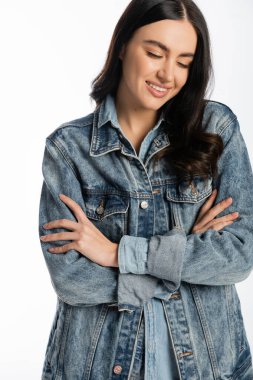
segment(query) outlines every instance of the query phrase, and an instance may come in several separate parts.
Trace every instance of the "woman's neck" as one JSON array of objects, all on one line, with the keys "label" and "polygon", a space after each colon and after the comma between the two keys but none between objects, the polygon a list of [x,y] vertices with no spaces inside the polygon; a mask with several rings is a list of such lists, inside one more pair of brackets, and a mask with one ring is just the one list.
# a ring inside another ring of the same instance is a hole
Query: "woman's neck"
[{"label": "woman's neck", "polygon": [[[116,108],[118,121],[124,134],[134,147],[137,153],[138,154],[141,143],[149,131],[153,128],[157,121],[159,116],[157,111],[150,110],[144,109],[139,109],[132,105],[127,102],[125,97],[116,97],[115,102],[115,106]],[[121,101],[122,98],[124,98],[124,102]]]},{"label": "woman's neck", "polygon": [[153,128],[157,121],[159,116],[159,112],[158,111],[137,107],[136,106],[133,101],[127,99],[127,96],[122,96],[118,93],[115,99],[115,105],[117,113],[117,117],[120,124],[124,124],[125,129],[126,128],[133,134],[144,133],[140,131],[148,132],[149,130]]}]

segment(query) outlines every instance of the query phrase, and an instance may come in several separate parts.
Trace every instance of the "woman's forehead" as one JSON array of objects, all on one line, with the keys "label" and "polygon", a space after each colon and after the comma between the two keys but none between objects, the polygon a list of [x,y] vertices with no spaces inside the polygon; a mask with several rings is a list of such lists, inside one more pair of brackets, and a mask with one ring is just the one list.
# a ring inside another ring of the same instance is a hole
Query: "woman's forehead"
[{"label": "woman's forehead", "polygon": [[181,50],[188,53],[195,53],[197,42],[197,34],[194,28],[190,22],[186,20],[163,20],[148,24],[137,29],[134,34],[132,38],[133,41],[143,44],[147,44],[147,41],[157,41],[164,46],[164,50],[168,50],[172,49]]}]

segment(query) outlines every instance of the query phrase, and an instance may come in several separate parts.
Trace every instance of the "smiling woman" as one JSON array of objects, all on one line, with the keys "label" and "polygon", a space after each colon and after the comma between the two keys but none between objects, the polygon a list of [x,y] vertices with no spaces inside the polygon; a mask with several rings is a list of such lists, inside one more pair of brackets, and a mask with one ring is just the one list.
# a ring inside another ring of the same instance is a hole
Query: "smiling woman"
[{"label": "smiling woman", "polygon": [[[189,74],[188,70],[196,49],[197,41],[197,35],[191,23],[186,20],[163,20],[150,24],[146,25],[138,29],[128,44],[123,46],[120,56],[122,60],[122,78],[119,84],[118,93],[118,100],[122,99],[122,92],[127,96],[125,100],[129,103],[134,103],[136,108],[140,107],[157,110],[167,101],[173,98],[181,89],[185,84]],[[142,86],[147,86],[148,90],[153,96],[151,98]],[[162,98],[161,102],[156,98]],[[162,37],[163,42],[159,41]],[[186,50],[191,53],[185,53]]]},{"label": "smiling woman", "polygon": [[[122,76],[117,89],[116,105],[118,120],[124,133],[131,141],[137,153],[145,134],[151,129],[155,122],[162,106],[178,94],[186,82],[189,74],[189,69],[195,53],[197,42],[197,34],[191,23],[187,19],[179,20],[170,20],[166,19],[143,26],[137,29],[128,43],[123,45],[119,55],[122,62]],[[128,116],[126,109],[135,111]],[[142,129],[142,133],[138,132]]]},{"label": "smiling woman", "polygon": [[42,374],[42,380],[142,380],[215,380],[220,379],[253,380],[253,372],[250,350],[245,330],[235,283],[246,279],[253,267],[252,245],[253,241],[253,174],[247,150],[236,115],[226,104],[208,100],[206,92],[212,73],[208,28],[201,12],[192,0],[132,0],[116,25],[104,67],[92,83],[91,97],[97,104],[92,114],[62,124],[46,138],[42,168],[44,179],[40,198],[39,230],[42,250],[58,300],[56,313],[49,337]]},{"label": "smiling woman", "polygon": [[[126,101],[135,105],[135,108],[143,108],[151,110],[156,110],[175,96],[185,84],[188,78],[190,63],[195,53],[197,42],[197,35],[195,30],[189,20],[162,20],[139,28],[127,45],[123,45],[120,57],[122,60],[122,78],[119,84],[118,93],[118,103],[122,97],[124,92],[124,105]],[[153,96],[150,97],[143,87],[144,85]],[[118,106],[122,109],[119,102]],[[161,37],[163,42],[160,41]]]}]

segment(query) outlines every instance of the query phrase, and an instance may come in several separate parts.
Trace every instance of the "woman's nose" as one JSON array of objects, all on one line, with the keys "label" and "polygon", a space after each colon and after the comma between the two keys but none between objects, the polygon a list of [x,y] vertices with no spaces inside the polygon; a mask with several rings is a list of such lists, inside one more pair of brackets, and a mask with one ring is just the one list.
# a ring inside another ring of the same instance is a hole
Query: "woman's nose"
[{"label": "woman's nose", "polygon": [[172,82],[174,81],[174,67],[173,63],[169,63],[167,62],[160,68],[157,74],[159,78],[163,83]]}]

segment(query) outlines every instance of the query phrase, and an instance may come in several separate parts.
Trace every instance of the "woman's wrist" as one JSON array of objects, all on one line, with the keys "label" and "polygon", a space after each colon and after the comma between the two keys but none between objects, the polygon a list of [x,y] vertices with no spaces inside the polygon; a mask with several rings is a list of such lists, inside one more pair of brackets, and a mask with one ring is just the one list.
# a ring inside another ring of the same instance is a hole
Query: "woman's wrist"
[{"label": "woman's wrist", "polygon": [[110,255],[108,255],[108,259],[106,265],[108,267],[119,267],[118,260],[118,250],[119,244],[115,243],[112,243],[112,249]]}]

